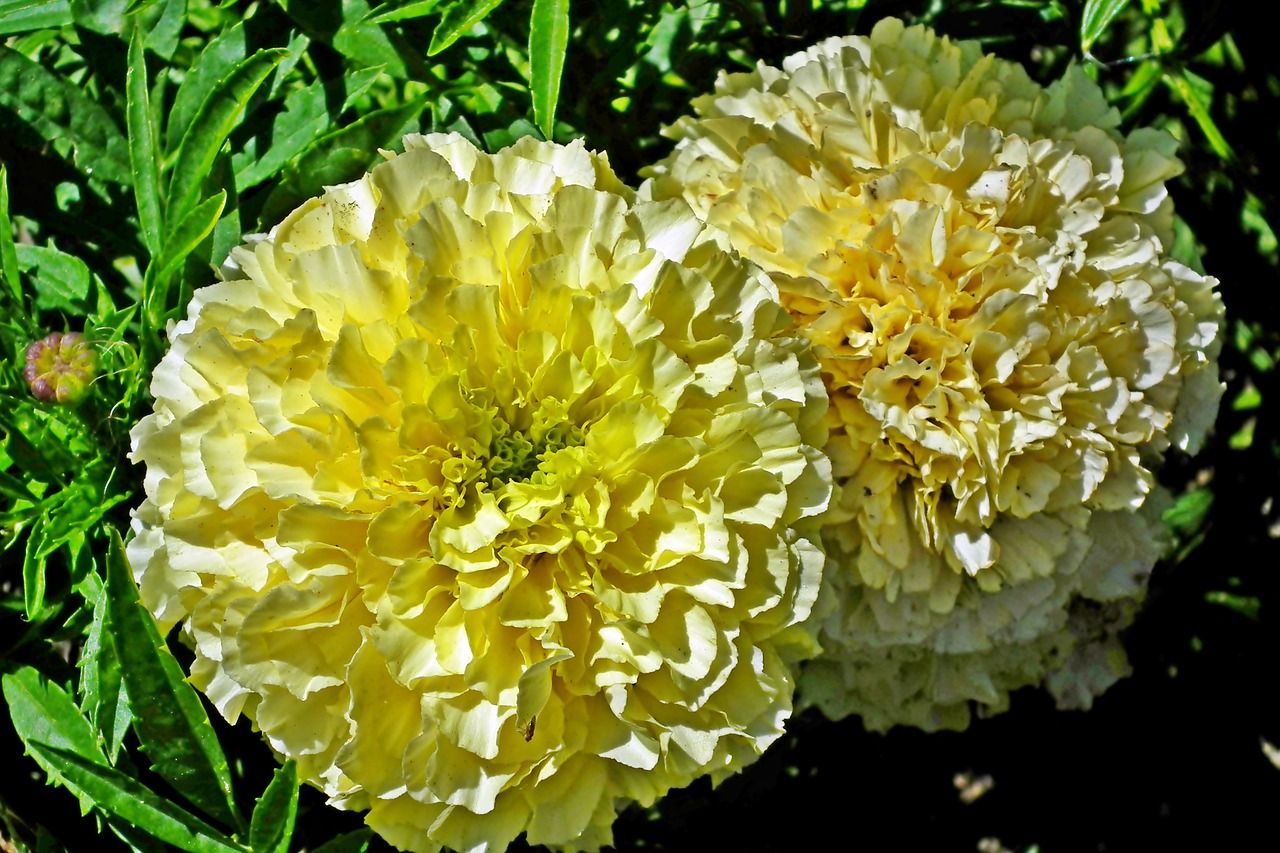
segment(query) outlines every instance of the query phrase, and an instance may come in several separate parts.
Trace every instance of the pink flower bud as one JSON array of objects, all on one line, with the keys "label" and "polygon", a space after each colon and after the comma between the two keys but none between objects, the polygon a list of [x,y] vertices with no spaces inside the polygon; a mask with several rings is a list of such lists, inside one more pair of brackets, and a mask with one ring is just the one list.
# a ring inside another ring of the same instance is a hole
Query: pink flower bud
[{"label": "pink flower bud", "polygon": [[96,375],[97,359],[95,350],[81,333],[73,332],[68,333],[52,332],[44,338],[30,344],[26,349],[23,376],[29,384],[33,396],[42,401],[66,405],[77,405],[86,395],[90,384]]}]

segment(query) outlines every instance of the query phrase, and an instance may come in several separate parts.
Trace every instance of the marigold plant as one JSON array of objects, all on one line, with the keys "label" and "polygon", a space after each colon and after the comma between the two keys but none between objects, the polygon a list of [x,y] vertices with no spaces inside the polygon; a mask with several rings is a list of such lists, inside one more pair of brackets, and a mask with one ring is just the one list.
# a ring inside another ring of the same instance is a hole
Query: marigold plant
[{"label": "marigold plant", "polygon": [[1044,681],[1063,707],[1083,707],[1126,671],[1117,632],[1129,623],[1164,543],[1158,514],[1167,500],[1153,476],[1169,447],[1194,454],[1218,409],[1221,305],[1210,279],[1169,258],[1175,219],[1164,183],[1182,170],[1171,135],[1147,128],[1121,135],[1118,114],[1078,66],[1044,89],[1019,66],[894,19],[885,19],[866,37],[831,38],[774,66],[720,77],[714,93],[694,101],[695,113],[667,129],[677,148],[653,170],[648,197],[686,199],[743,254],[773,274],[796,324],[816,349],[831,398],[829,452],[841,493],[825,527],[831,560],[819,631],[825,655],[807,668],[801,691],[833,718],[858,712],[869,726],[965,727],[971,702],[1000,711],[1013,688]]},{"label": "marigold plant", "polygon": [[806,648],[794,625],[810,613],[824,559],[805,528],[827,507],[832,481],[823,455],[825,395],[816,363],[790,325],[771,280],[725,251],[682,201],[635,203],[601,154],[527,139],[490,156],[458,136],[406,136],[404,153],[302,205],[273,231],[234,250],[220,282],[197,291],[154,377],[155,411],[134,430],[134,459],[146,465],[146,492],[129,552],[144,601],[165,628],[179,622],[196,655],[190,678],[229,720],[248,715],[275,750],[342,809],[368,810],[367,823],[402,850],[501,850],[515,837],[569,851],[607,845],[616,811],[707,775],[716,781],[750,763],[779,734],[791,709],[793,681],[785,658]]}]

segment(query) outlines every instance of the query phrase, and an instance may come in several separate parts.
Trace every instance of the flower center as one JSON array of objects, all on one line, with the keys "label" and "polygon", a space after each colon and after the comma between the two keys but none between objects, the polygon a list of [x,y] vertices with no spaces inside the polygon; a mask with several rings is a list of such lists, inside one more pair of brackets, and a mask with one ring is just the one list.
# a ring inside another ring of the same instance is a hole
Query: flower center
[{"label": "flower center", "polygon": [[[515,429],[501,415],[495,415],[490,424],[492,433],[485,465],[490,485],[495,488],[510,482],[529,481],[536,473],[544,461],[558,450],[583,445],[583,434],[580,428],[566,420],[552,421],[535,417],[533,423],[526,429]],[[545,404],[540,406],[535,415],[545,413]]]}]

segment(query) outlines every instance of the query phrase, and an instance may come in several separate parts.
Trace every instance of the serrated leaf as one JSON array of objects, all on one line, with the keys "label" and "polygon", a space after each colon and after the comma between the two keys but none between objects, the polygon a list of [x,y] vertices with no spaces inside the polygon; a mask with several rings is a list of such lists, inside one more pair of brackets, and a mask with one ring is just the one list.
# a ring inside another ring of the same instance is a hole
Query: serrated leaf
[{"label": "serrated leaf", "polygon": [[109,527],[110,542],[106,558],[109,617],[117,643],[125,686],[135,703],[134,728],[144,753],[152,760],[155,770],[194,805],[230,826],[239,825],[227,763],[198,695],[185,678],[181,668],[166,646],[151,615],[141,604],[118,532]]},{"label": "serrated leaf", "polygon": [[529,49],[532,98],[535,120],[546,139],[552,138],[570,26],[569,13],[569,0],[534,0],[530,23]]},{"label": "serrated leaf", "polygon": [[474,26],[486,17],[504,1],[502,0],[454,0],[443,11],[441,20],[436,26],[427,52],[428,56],[434,56],[447,48]]},{"label": "serrated leaf", "polygon": [[162,799],[134,779],[116,770],[87,760],[71,751],[33,741],[28,743],[28,749],[37,759],[51,765],[68,785],[91,800],[96,807],[125,821],[155,837],[190,853],[245,853],[246,849],[169,801]]},{"label": "serrated leaf", "polygon": [[128,66],[126,74],[127,128],[131,166],[134,178],[134,193],[138,210],[142,241],[152,258],[161,250],[163,224],[161,211],[160,166],[157,148],[158,136],[151,109],[145,61],[145,52],[141,30],[135,26],[131,35],[128,51]]},{"label": "serrated leaf", "polygon": [[104,584],[95,571],[91,570],[76,588],[93,610],[93,617],[79,660],[81,705],[102,742],[110,759],[114,763],[132,718],[126,692],[123,686],[118,655],[110,630],[108,616],[108,601]]},{"label": "serrated leaf", "polygon": [[289,760],[277,770],[261,798],[257,801],[251,820],[250,845],[254,853],[288,853],[296,819],[299,791],[299,782],[295,761]]},{"label": "serrated leaf", "polygon": [[[99,764],[105,764],[106,760],[99,748],[91,726],[80,713],[69,695],[58,685],[43,678],[38,671],[30,667],[24,667],[13,673],[3,675],[3,695],[15,730],[19,737],[28,747],[36,741],[68,750]],[[66,784],[56,767],[33,754],[36,761],[55,783]],[[81,797],[82,806],[87,809],[90,804],[87,797]]]},{"label": "serrated leaf", "polygon": [[29,666],[3,676],[3,694],[15,730],[24,743],[37,742],[67,750],[105,766],[106,760],[100,749],[91,725],[80,712],[71,698],[58,684],[47,680],[35,669]]},{"label": "serrated leaf", "polygon": [[260,51],[237,64],[223,80],[208,95],[197,111],[178,148],[170,184],[166,214],[170,223],[182,218],[195,205],[205,179],[210,173],[217,156],[228,136],[238,123],[242,112],[249,99],[288,53],[282,49]]},{"label": "serrated leaf", "polygon": [[1124,9],[1128,4],[1129,0],[1087,0],[1082,14],[1080,34],[1082,52],[1088,54],[1094,43],[1103,35],[1110,24]]},{"label": "serrated leaf", "polygon": [[12,111],[47,141],[64,139],[73,146],[75,164],[83,174],[126,185],[131,183],[127,142],[104,108],[77,87],[11,48],[0,44],[0,105]]},{"label": "serrated leaf", "polygon": [[33,303],[37,309],[64,310],[74,314],[83,314],[84,303],[91,291],[92,277],[87,265],[78,258],[51,247],[20,245],[15,248],[19,270],[25,273],[30,289],[34,291]]},{"label": "serrated leaf", "polygon": [[73,20],[69,0],[57,0],[53,3],[48,0],[9,0],[0,3],[0,37],[33,30],[49,28],[58,28],[71,24]]},{"label": "serrated leaf", "polygon": [[193,66],[185,75],[175,95],[172,107],[169,111],[165,130],[167,154],[172,154],[188,131],[197,112],[208,96],[238,63],[242,62],[248,54],[244,24],[240,22],[229,28],[207,44]]}]

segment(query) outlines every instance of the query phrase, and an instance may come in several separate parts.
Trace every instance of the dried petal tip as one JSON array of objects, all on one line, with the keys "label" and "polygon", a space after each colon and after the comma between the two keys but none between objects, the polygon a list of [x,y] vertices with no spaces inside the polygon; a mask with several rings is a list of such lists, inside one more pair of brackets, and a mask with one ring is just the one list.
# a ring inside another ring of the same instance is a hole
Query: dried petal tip
[{"label": "dried petal tip", "polygon": [[80,333],[68,333],[52,332],[42,339],[31,343],[26,350],[23,377],[29,383],[32,394],[41,401],[74,406],[83,400],[96,374],[97,362],[96,352]]}]

